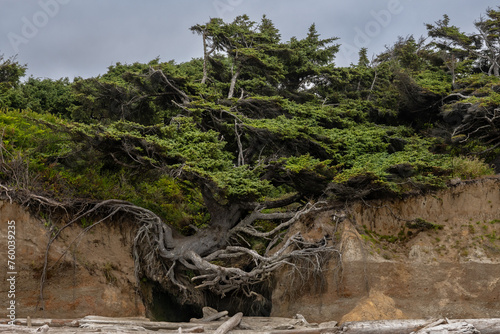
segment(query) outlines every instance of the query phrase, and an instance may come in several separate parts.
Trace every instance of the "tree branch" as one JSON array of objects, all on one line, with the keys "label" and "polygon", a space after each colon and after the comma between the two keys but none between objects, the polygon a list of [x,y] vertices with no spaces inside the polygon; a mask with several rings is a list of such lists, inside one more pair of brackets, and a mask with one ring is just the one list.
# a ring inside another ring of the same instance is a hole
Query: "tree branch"
[{"label": "tree branch", "polygon": [[238,167],[243,165],[245,164],[243,151],[243,147],[241,141],[241,135],[238,131],[238,125],[236,121],[236,119],[234,125],[235,132],[235,136],[237,141],[238,149],[238,154],[237,165]]},{"label": "tree branch", "polygon": [[163,72],[162,70],[156,70],[151,67],[150,68],[150,76],[152,76],[156,74],[159,74],[166,84],[180,95],[182,100],[183,104],[188,104],[191,100],[188,95],[173,84],[170,81]]},{"label": "tree branch", "polygon": [[258,208],[262,208],[271,209],[283,207],[287,206],[300,200],[303,196],[303,195],[299,193],[295,193],[295,194],[290,195],[287,197],[277,200],[273,200],[261,202],[251,202],[243,204],[242,205],[243,208],[251,210]]}]

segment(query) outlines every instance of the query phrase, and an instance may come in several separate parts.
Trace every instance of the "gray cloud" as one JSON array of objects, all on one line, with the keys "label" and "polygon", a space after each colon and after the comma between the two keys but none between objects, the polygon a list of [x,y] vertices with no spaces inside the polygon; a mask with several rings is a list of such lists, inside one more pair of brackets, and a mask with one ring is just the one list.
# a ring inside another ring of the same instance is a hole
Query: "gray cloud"
[{"label": "gray cloud", "polygon": [[497,7],[496,1],[444,0],[308,0],[185,0],[181,1],[167,0],[22,0],[0,0],[0,52],[8,57],[17,54],[19,62],[28,64],[28,73],[36,77],[87,77],[105,73],[107,67],[116,63],[146,62],[159,56],[163,61],[172,60],[182,62],[202,55],[200,38],[189,31],[189,27],[195,24],[207,22],[211,17],[221,17],[228,21],[241,14],[247,14],[254,20],[259,20],[264,13],[273,21],[286,41],[293,36],[304,37],[309,26],[314,22],[323,38],[338,37],[342,47],[335,62],[342,67],[357,61],[357,53],[360,47],[367,46],[370,54],[376,54],[384,50],[384,45],[391,45],[398,37],[412,34],[417,37],[426,34],[424,23],[431,23],[441,18],[444,13],[449,15],[452,23],[467,31],[472,31],[474,21],[489,7]]}]

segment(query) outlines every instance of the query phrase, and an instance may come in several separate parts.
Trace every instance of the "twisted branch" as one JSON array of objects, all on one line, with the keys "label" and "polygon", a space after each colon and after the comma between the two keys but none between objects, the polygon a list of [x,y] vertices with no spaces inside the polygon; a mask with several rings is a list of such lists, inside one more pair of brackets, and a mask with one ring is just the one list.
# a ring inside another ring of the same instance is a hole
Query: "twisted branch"
[{"label": "twisted branch", "polygon": [[[53,230],[45,251],[44,264],[40,281],[39,305],[44,309],[44,287],[46,283],[47,273],[55,264],[49,267],[49,252],[52,244],[61,234],[66,229],[85,217],[96,216],[101,218],[83,230],[69,245],[67,250],[86,233],[101,223],[109,221],[119,213],[124,214],[132,220],[138,227],[133,243],[133,256],[135,263],[135,276],[138,283],[141,274],[162,284],[168,281],[185,293],[189,289],[185,282],[179,279],[183,274],[183,267],[195,271],[196,275],[190,281],[197,282],[196,289],[206,288],[215,293],[224,296],[229,292],[237,290],[251,291],[252,287],[269,279],[272,273],[283,266],[290,266],[295,273],[301,271],[297,263],[305,261],[314,272],[322,272],[327,259],[335,252],[340,259],[340,253],[331,239],[324,238],[316,242],[307,242],[299,232],[287,238],[277,249],[270,250],[283,237],[283,232],[304,215],[313,211],[321,209],[322,202],[306,204],[302,209],[295,212],[262,213],[263,207],[257,208],[227,232],[227,241],[238,233],[261,238],[274,237],[263,254],[251,249],[235,244],[215,245],[216,249],[203,256],[197,252],[193,239],[203,243],[203,232],[208,230],[202,230],[190,239],[174,239],[170,228],[154,212],[125,201],[112,199],[99,202],[61,203],[39,195],[23,192],[23,204],[35,203],[42,205],[48,210],[63,210],[68,214],[76,207],[81,207],[80,213],[58,230]],[[277,220],[284,220],[269,232],[259,232],[251,224],[260,219]],[[237,258],[251,259],[253,266],[247,270],[226,265],[224,261]],[[19,192],[0,184],[0,197],[16,201],[20,199]],[[65,255],[63,253],[56,263]]]}]

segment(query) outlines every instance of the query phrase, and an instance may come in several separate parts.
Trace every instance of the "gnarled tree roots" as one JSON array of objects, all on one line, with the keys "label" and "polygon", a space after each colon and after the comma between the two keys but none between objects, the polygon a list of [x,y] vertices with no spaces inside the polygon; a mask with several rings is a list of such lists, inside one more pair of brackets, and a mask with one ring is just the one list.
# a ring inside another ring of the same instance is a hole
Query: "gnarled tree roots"
[{"label": "gnarled tree roots", "polygon": [[[82,231],[81,235],[101,223],[109,221],[119,213],[136,223],[138,227],[133,246],[133,252],[137,283],[143,276],[164,286],[177,287],[184,293],[195,290],[207,289],[222,297],[233,291],[243,291],[247,296],[256,295],[252,286],[266,282],[277,269],[288,266],[295,272],[301,272],[305,267],[317,273],[321,273],[326,263],[333,253],[338,260],[341,254],[332,241],[328,237],[315,241],[306,241],[298,231],[292,235],[286,235],[287,229],[303,215],[319,210],[325,203],[308,203],[299,210],[294,212],[262,213],[264,206],[257,207],[232,227],[224,229],[221,224],[198,230],[194,235],[183,237],[173,237],[171,228],[166,224],[152,211],[121,200],[107,200],[99,202],[62,203],[26,192],[20,193],[1,185],[0,192],[2,198],[22,203],[26,206],[37,206],[46,210],[63,210],[69,216],[77,207],[79,212],[65,225],[53,231],[47,245],[43,270],[40,282],[40,302],[43,309],[43,292],[47,272],[49,268],[48,257],[50,246],[63,230],[85,217],[101,217]],[[245,243],[248,237],[261,238],[268,241],[267,248],[259,252],[248,247]],[[258,230],[252,223],[265,219],[272,219],[280,222],[273,230],[264,232]],[[305,260],[309,265],[303,266]]]}]

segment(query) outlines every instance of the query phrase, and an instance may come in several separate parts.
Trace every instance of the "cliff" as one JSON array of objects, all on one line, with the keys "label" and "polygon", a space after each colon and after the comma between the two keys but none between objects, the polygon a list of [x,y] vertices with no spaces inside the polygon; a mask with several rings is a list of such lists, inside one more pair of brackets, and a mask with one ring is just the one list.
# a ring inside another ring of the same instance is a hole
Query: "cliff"
[{"label": "cliff", "polygon": [[[273,295],[273,316],[287,316],[298,313],[315,322],[330,319],[342,322],[351,321],[389,319],[412,319],[434,317],[463,318],[500,317],[499,301],[500,295],[500,207],[500,181],[497,177],[467,182],[460,182],[448,189],[427,195],[391,200],[377,200],[356,203],[349,208],[346,218],[337,232],[343,261],[331,261],[323,279],[289,286],[290,279],[278,278]],[[299,227],[314,239],[331,232],[333,212],[327,212],[310,223]],[[289,290],[295,288],[293,298],[289,298]]]},{"label": "cliff", "polygon": [[6,284],[9,270],[2,270],[0,289],[0,306],[4,311],[11,300],[15,301],[17,318],[29,317],[36,318],[75,318],[93,314],[107,316],[145,316],[145,308],[135,287],[134,264],[131,254],[131,247],[135,230],[126,221],[100,224],[88,232],[81,234],[83,227],[76,225],[64,230],[59,238],[52,244],[49,252],[47,278],[44,287],[44,299],[40,301],[40,278],[44,263],[44,258],[50,234],[62,226],[63,221],[55,222],[49,217],[42,222],[20,205],[0,201],[0,243],[1,247],[0,260],[3,268],[7,268],[8,221],[15,221],[15,298],[8,298],[10,284]]},{"label": "cliff", "polygon": [[[448,189],[429,194],[398,199],[355,202],[344,210],[345,219],[336,222],[332,218],[336,212],[328,211],[303,220],[291,228],[303,232],[306,238],[318,240],[326,235],[334,236],[341,254],[341,261],[330,259],[327,272],[301,280],[285,270],[275,277],[272,295],[272,317],[290,317],[299,313],[312,322],[331,320],[343,322],[347,321],[438,317],[459,318],[499,317],[500,277],[500,178],[486,178],[474,181],[458,182]],[[19,205],[5,202],[0,202],[0,243],[1,247],[0,262],[7,266],[8,257],[8,221],[15,221],[15,298],[17,318],[26,317],[76,318],[91,315],[131,317],[147,315],[145,304],[136,288],[131,247],[135,232],[134,225],[124,220],[98,225],[87,233],[81,234],[85,226],[77,225],[67,229],[52,245],[49,254],[49,271],[44,287],[44,304],[40,303],[40,278],[48,238],[63,222],[52,223],[50,218],[40,220]],[[1,309],[7,309],[9,301],[8,270],[3,270],[0,288]]]}]

